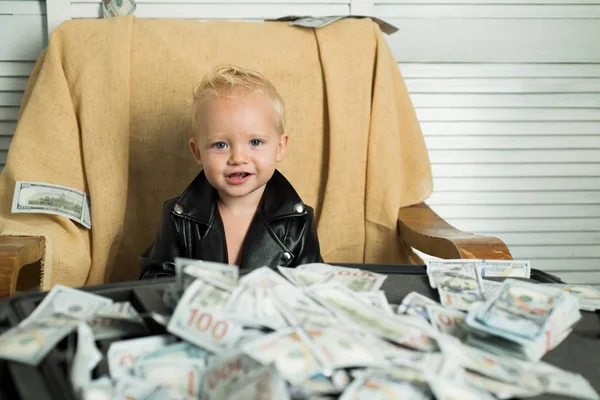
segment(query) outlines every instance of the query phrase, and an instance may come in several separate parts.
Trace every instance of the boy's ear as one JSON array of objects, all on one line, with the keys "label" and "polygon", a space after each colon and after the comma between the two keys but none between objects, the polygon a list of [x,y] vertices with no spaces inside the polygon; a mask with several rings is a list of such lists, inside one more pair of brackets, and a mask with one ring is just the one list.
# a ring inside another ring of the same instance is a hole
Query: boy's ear
[{"label": "boy's ear", "polygon": [[189,138],[189,143],[190,149],[195,160],[196,160],[197,164],[202,165],[202,161],[201,156],[199,149],[199,146],[195,138],[191,138],[190,140]]},{"label": "boy's ear", "polygon": [[287,151],[288,139],[288,137],[284,132],[280,137],[276,159],[276,161],[281,161],[285,155]]}]

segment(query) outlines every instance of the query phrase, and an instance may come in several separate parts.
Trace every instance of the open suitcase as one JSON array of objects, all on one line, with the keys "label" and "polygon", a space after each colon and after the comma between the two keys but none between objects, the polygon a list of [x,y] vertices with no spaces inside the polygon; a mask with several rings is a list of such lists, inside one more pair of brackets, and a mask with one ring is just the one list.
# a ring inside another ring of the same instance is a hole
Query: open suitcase
[{"label": "open suitcase", "polygon": [[[74,334],[64,339],[48,355],[37,368],[15,362],[0,360],[0,399],[23,400],[76,400],[68,378],[70,365],[74,355]],[[600,318],[598,313],[585,312],[571,335],[555,349],[546,355],[543,360],[560,367],[581,374],[600,392]],[[118,302],[129,301],[140,314],[148,316],[144,319],[152,335],[165,333],[165,328],[147,315],[152,311],[166,314],[170,312],[163,303],[162,294],[165,288],[175,278],[165,278],[153,281],[138,281],[118,283],[85,288],[85,290],[110,298]],[[437,291],[429,286],[424,265],[384,265],[340,264],[345,266],[358,268],[389,275],[382,287],[386,294],[390,304],[399,304],[406,294],[415,291],[439,301]],[[46,293],[24,293],[7,299],[0,303],[0,333],[16,325],[30,314],[42,300]],[[547,283],[562,283],[560,279],[543,271],[532,269],[531,281]],[[105,356],[111,343],[130,337],[124,337],[97,341],[98,348]],[[108,373],[108,367],[105,357],[94,371],[94,379]],[[544,395],[532,399],[557,399],[561,397]]]}]

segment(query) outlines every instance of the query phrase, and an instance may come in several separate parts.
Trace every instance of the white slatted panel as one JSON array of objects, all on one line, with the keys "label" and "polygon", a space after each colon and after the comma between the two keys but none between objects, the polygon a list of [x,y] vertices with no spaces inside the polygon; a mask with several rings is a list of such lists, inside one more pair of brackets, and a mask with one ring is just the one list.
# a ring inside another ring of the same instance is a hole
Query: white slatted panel
[{"label": "white slatted panel", "polygon": [[36,60],[47,42],[45,16],[46,12],[45,1],[0,1],[0,170],[4,166],[10,141],[15,129],[19,109],[26,83]]},{"label": "white slatted panel", "polygon": [[377,0],[374,14],[395,24],[401,31],[387,38],[404,77],[424,133],[430,155],[434,177],[434,193],[428,202],[436,212],[460,229],[500,237],[508,244],[515,258],[531,259],[534,267],[554,272],[568,282],[600,285],[600,1],[534,0]]},{"label": "white slatted panel", "polygon": [[398,60],[416,62],[493,62],[517,62],[572,63],[600,61],[600,47],[596,44],[600,31],[599,15],[600,5],[597,1],[586,4],[564,1],[560,4],[557,0],[550,4],[532,4],[531,0],[507,4],[500,2],[480,2],[476,4],[464,4],[462,0],[453,2],[436,0],[428,1],[391,1],[375,2],[374,13],[402,29],[388,40]]}]

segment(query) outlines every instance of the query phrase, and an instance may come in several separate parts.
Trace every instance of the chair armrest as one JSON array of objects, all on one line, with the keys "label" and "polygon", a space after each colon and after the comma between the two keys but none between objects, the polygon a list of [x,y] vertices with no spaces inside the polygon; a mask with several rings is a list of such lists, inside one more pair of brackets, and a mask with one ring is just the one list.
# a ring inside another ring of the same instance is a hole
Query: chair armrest
[{"label": "chair armrest", "polygon": [[512,255],[505,244],[499,238],[471,234],[457,229],[447,223],[424,203],[401,208],[398,215],[398,226],[400,238],[407,244],[424,253],[445,259],[473,258],[480,259],[512,259]]},{"label": "chair armrest", "polygon": [[18,276],[23,266],[34,263],[41,260],[44,256],[45,240],[43,237],[31,236],[4,236],[0,235],[0,298],[16,294]]}]

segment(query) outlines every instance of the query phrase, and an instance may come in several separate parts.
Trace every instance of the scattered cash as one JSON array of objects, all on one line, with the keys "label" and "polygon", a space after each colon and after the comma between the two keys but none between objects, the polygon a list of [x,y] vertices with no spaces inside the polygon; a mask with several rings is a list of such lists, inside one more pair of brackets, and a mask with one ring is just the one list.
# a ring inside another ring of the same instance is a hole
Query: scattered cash
[{"label": "scattered cash", "polygon": [[286,383],[282,380],[277,372],[270,367],[263,367],[252,370],[250,376],[245,380],[239,383],[227,398],[231,400],[242,400],[253,399],[257,400],[266,399],[274,399],[291,400]]},{"label": "scattered cash", "polygon": [[281,286],[285,288],[289,288],[293,287],[288,281],[272,270],[266,267],[262,267],[253,271],[240,280],[240,285],[232,292],[225,308],[229,316],[234,320],[246,326],[255,327],[267,327],[273,329],[277,329],[286,326],[286,321],[282,314],[278,312],[271,296],[268,295],[268,290]]},{"label": "scattered cash", "polygon": [[194,344],[215,353],[220,353],[230,348],[238,340],[243,328],[241,324],[232,321],[222,309],[225,300],[219,294],[215,295],[213,291],[203,290],[211,286],[200,280],[196,280],[189,287],[175,309],[167,327],[169,332]]},{"label": "scattered cash", "polygon": [[295,26],[299,26],[313,28],[318,28],[326,26],[336,21],[346,17],[347,16],[329,16],[325,17],[302,17],[290,22],[289,25]]},{"label": "scattered cash", "polygon": [[345,368],[368,367],[385,367],[389,365],[382,356],[374,354],[361,341],[361,337],[353,332],[333,327],[309,327],[302,328],[308,339],[312,344],[311,348],[319,355],[319,359],[325,360],[325,366],[335,370]]},{"label": "scattered cash", "polygon": [[114,391],[114,383],[108,376],[104,376],[91,382],[83,388],[81,396],[83,400],[112,400],[116,398]]},{"label": "scattered cash", "polygon": [[78,326],[77,343],[77,350],[71,367],[70,376],[71,383],[74,389],[77,393],[83,389],[91,383],[91,376],[93,370],[102,358],[102,354],[96,346],[93,331],[85,322],[79,322]]},{"label": "scattered cash", "polygon": [[383,311],[389,315],[394,315],[393,311],[388,301],[384,291],[380,290],[373,292],[357,292],[356,295],[358,298],[364,301],[368,304]]},{"label": "scattered cash", "polygon": [[470,305],[485,299],[485,294],[480,273],[475,263],[436,262],[432,261],[427,263],[427,272],[430,284],[432,288],[437,288],[442,305],[465,311],[469,309]]},{"label": "scattered cash", "polygon": [[397,313],[400,314],[417,315],[428,321],[430,320],[429,315],[427,310],[427,306],[432,305],[438,304],[433,300],[419,293],[415,292],[412,292],[406,295],[397,309]]},{"label": "scattered cash", "polygon": [[387,279],[387,275],[372,272],[353,268],[342,267],[319,263],[307,264],[296,267],[302,271],[312,271],[314,272],[321,271],[325,272],[330,277],[322,282],[339,282],[355,292],[376,291],[380,289],[383,283]]},{"label": "scattered cash", "polygon": [[137,358],[145,354],[153,352],[175,341],[175,337],[164,335],[159,335],[115,342],[111,344],[108,350],[107,355],[109,370],[110,374],[113,379],[117,379],[123,376],[129,376],[133,375],[134,365]]},{"label": "scattered cash", "polygon": [[38,306],[23,322],[33,321],[55,316],[60,315],[80,321],[84,320],[106,308],[106,306],[112,303],[112,300],[108,298],[57,284],[53,288]]},{"label": "scattered cash", "polygon": [[239,277],[239,267],[231,265],[183,258],[175,258],[175,268],[177,280],[180,289],[185,290],[195,279],[202,279],[211,284],[231,292],[237,285],[237,281]]},{"label": "scattered cash", "polygon": [[340,316],[354,323],[358,329],[368,330],[388,340],[413,348],[426,351],[430,351],[436,348],[435,342],[431,336],[419,326],[414,324],[414,322],[400,316],[393,317],[363,302],[350,290],[338,282],[326,284],[314,285],[307,289],[307,293],[314,299]]},{"label": "scattered cash", "polygon": [[91,219],[89,198],[85,193],[69,187],[39,182],[33,182],[17,181],[16,183],[11,212],[14,213],[40,213],[57,215],[66,217],[77,222],[87,228],[91,230]]},{"label": "scattered cash", "polygon": [[482,284],[484,291],[484,295],[486,299],[486,300],[497,295],[498,291],[499,291],[502,284],[501,282],[493,281],[485,279],[482,280]]},{"label": "scattered cash", "polygon": [[302,382],[293,386],[291,389],[291,393],[292,398],[326,399],[330,399],[329,395],[336,395],[342,392],[349,382],[350,378],[344,370],[340,370],[333,373],[331,377],[326,376],[322,374],[317,374]]},{"label": "scattered cash", "polygon": [[262,267],[254,270],[240,279],[240,285],[244,285],[249,286],[255,288],[271,288],[276,287],[282,285],[285,287],[293,287],[287,280],[277,273],[271,269],[267,267]]},{"label": "scattered cash", "polygon": [[5,332],[0,338],[0,358],[7,359],[20,362],[34,366],[38,365],[57,344],[77,327],[78,321],[68,317],[60,317],[50,317],[22,324]]},{"label": "scattered cash", "polygon": [[462,341],[466,340],[467,332],[464,326],[465,324],[466,313],[461,311],[435,305],[427,305],[427,310],[432,326],[440,333],[447,334],[455,337]]},{"label": "scattered cash", "polygon": [[257,340],[246,344],[242,349],[246,354],[265,365],[274,364],[282,377],[293,384],[303,382],[320,371],[320,366],[308,344],[296,330],[292,328],[288,328],[273,333]]},{"label": "scattered cash", "polygon": [[529,279],[531,274],[531,267],[529,261],[521,261],[511,260],[507,261],[503,260],[481,260],[481,262],[476,264],[478,269],[481,273],[481,277],[517,277]]},{"label": "scattered cash", "polygon": [[65,337],[77,328],[79,322],[83,321],[113,301],[107,298],[60,285],[55,285],[45,298],[31,314],[17,326],[9,330],[0,336],[0,358],[8,359],[32,365],[38,365],[55,346]]},{"label": "scattered cash", "polygon": [[534,372],[544,387],[544,392],[564,396],[568,396],[586,400],[593,400],[598,399],[598,395],[588,381],[579,374],[572,373],[543,362],[541,362],[533,367]]},{"label": "scattered cash", "polygon": [[287,267],[277,266],[280,273],[296,286],[304,287],[312,285],[318,283],[324,282],[330,279],[333,274],[333,271],[329,270],[327,272],[323,271],[312,271],[308,269],[289,268]]},{"label": "scattered cash", "polygon": [[456,362],[465,369],[485,376],[491,379],[512,384],[536,393],[543,393],[543,387],[539,379],[531,369],[532,364],[528,363],[512,358],[492,354],[484,350],[465,345],[453,337],[447,336],[440,336],[438,339],[438,344],[446,356]]},{"label": "scattered cash", "polygon": [[347,386],[339,400],[367,399],[405,399],[424,400],[429,399],[426,380],[423,374],[419,371],[407,367],[384,370],[368,370],[363,374],[358,375],[354,381]]},{"label": "scattered cash", "polygon": [[136,359],[140,361],[159,360],[197,359],[207,360],[209,354],[207,351],[188,342],[178,342],[176,343],[168,344],[152,352],[140,355]]},{"label": "scattered cash", "polygon": [[[547,393],[589,400],[600,400],[592,385],[581,376],[538,361],[540,356],[561,342],[579,317],[578,307],[594,307],[595,293],[576,285],[551,287],[507,278],[501,283],[481,279],[483,275],[525,273],[526,268],[486,262],[487,270],[468,262],[430,265],[427,276],[440,295],[441,304],[415,291],[404,297],[395,314],[380,288],[386,276],[324,264],[311,264],[293,269],[280,268],[281,275],[266,267],[257,269],[240,279],[237,267],[178,258],[176,265],[177,280],[163,297],[173,314],[159,314],[146,310],[140,315],[129,301],[112,303],[110,299],[57,285],[25,321],[0,336],[0,358],[36,365],[65,337],[67,365],[74,392],[80,399],[252,400],[275,399],[313,400],[337,398],[348,400],[398,398],[438,400],[463,399],[523,398]],[[152,318],[165,326],[168,334],[151,336],[143,318]],[[96,345],[96,340],[143,335],[133,339],[113,341],[104,355]],[[95,366],[105,357],[110,376],[94,377]]]},{"label": "scattered cash", "polygon": [[163,293],[163,301],[169,309],[174,310],[177,304],[180,300],[184,292],[194,280],[201,279],[206,283],[224,291],[231,292],[237,284],[237,280],[239,275],[239,268],[235,266],[192,259],[177,257],[175,259],[175,268],[176,282],[168,286]]},{"label": "scattered cash", "polygon": [[165,362],[165,360],[158,358],[159,359],[143,360],[137,361],[134,365],[133,375],[142,380],[152,382],[162,386],[171,388],[192,398],[196,398],[200,396],[202,388],[201,386],[206,366],[204,359],[188,358],[176,360],[178,362]]},{"label": "scattered cash", "polygon": [[102,5],[103,17],[106,18],[129,15],[134,13],[136,9],[137,5],[134,0],[102,0]]},{"label": "scattered cash", "polygon": [[186,395],[171,388],[160,385],[149,381],[128,377],[122,377],[117,380],[116,383],[113,394],[115,399],[156,400],[160,399],[171,400],[191,400],[193,398]]},{"label": "scattered cash", "polygon": [[235,351],[216,357],[210,361],[205,374],[203,382],[203,390],[204,398],[211,400],[227,399],[242,386],[256,378],[252,376],[253,372],[262,367],[260,363],[239,351]]},{"label": "scattered cash", "polygon": [[536,396],[544,392],[543,388],[535,388],[523,387],[499,380],[494,379],[466,369],[459,371],[460,374],[459,379],[471,386],[477,387],[488,392],[498,398],[502,399],[523,398]]},{"label": "scattered cash", "polygon": [[95,340],[140,336],[150,334],[150,332],[142,319],[130,302],[118,302],[107,304],[100,312],[94,315],[87,321],[92,330]]},{"label": "scattered cash", "polygon": [[279,271],[294,284],[298,286],[310,286],[314,284],[330,282],[340,282],[352,290],[357,292],[378,291],[387,277],[386,275],[376,273],[353,268],[342,267],[321,263],[303,264],[295,268],[278,267]]},{"label": "scattered cash", "polygon": [[267,293],[273,301],[272,303],[285,319],[290,326],[316,325],[323,326],[340,326],[344,324],[343,320],[329,310],[321,306],[310,297],[301,288],[281,286],[267,289]]},{"label": "scattered cash", "polygon": [[437,400],[469,399],[486,400],[495,400],[496,398],[487,392],[479,388],[457,380],[443,377],[435,377],[429,381],[429,385]]}]

